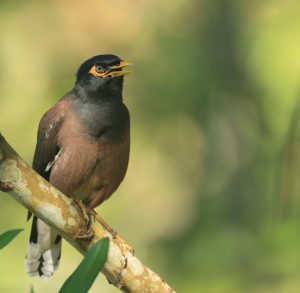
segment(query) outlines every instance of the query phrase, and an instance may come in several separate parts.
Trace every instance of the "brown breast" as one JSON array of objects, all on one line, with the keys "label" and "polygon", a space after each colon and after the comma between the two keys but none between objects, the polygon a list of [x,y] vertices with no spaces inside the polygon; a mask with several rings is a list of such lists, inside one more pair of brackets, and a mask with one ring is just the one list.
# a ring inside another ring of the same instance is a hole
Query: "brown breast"
[{"label": "brown breast", "polygon": [[118,139],[114,138],[112,141],[108,136],[102,136],[95,138],[90,136],[72,112],[71,111],[65,119],[58,136],[58,143],[62,150],[59,157],[53,166],[50,177],[50,182],[67,195],[83,199],[87,202],[91,201],[91,196],[95,196],[95,192],[100,192],[101,202],[109,197],[118,187],[125,176],[128,164],[130,144],[129,133],[129,125]]}]

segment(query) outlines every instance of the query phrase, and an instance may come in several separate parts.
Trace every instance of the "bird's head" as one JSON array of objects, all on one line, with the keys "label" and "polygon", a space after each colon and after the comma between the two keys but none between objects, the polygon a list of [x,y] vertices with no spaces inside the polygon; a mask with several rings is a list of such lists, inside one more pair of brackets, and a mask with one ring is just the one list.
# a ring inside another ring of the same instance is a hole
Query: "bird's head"
[{"label": "bird's head", "polygon": [[79,68],[77,72],[76,79],[76,84],[84,88],[87,92],[92,93],[98,93],[100,92],[110,94],[110,93],[115,95],[122,94],[123,76],[132,72],[123,70],[124,67],[131,65],[130,63],[120,59],[118,56],[112,55],[106,55],[98,55],[91,58],[85,61]]}]

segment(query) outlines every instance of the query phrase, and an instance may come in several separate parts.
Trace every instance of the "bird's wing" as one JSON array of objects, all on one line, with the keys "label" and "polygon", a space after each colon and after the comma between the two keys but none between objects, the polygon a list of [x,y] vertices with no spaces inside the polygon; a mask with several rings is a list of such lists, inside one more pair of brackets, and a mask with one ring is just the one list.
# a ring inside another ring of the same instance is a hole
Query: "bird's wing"
[{"label": "bird's wing", "polygon": [[[45,113],[40,122],[38,131],[37,140],[33,162],[32,167],[34,170],[47,180],[49,179],[51,168],[55,159],[59,152],[59,147],[57,143],[57,135],[63,121],[64,115],[58,111],[57,107],[52,107],[49,111]],[[29,210],[27,220],[29,220],[32,214]]]},{"label": "bird's wing", "polygon": [[33,162],[33,169],[39,173],[43,177],[48,180],[51,171],[52,163],[55,159],[55,157],[59,152],[59,147],[57,143],[57,135],[60,128],[62,124],[64,118],[63,113],[59,113],[55,107],[46,112],[46,113],[41,120],[39,125],[37,141]]}]

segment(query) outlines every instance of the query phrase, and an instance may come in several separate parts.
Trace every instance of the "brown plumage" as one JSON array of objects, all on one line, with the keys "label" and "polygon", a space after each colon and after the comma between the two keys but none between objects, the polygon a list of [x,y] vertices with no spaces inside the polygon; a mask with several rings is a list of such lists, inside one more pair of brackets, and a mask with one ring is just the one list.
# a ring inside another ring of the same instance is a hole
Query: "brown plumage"
[{"label": "brown plumage", "polygon": [[[129,64],[113,55],[99,55],[88,60],[82,64],[78,71],[75,87],[55,104],[51,109],[47,111],[41,120],[39,125],[37,143],[33,163],[33,168],[62,192],[67,195],[83,201],[89,208],[93,209],[111,196],[123,180],[128,166],[130,142],[130,130],[129,113],[122,100],[122,93],[123,77],[127,72],[121,69]],[[59,262],[61,245],[61,237],[55,233],[46,225],[34,217],[31,234],[26,256],[27,262],[26,266],[28,274],[33,275],[38,274],[46,279],[51,277]]]},{"label": "brown plumage", "polygon": [[33,167],[47,174],[46,168],[50,161],[54,163],[49,172],[49,181],[62,192],[69,196],[81,199],[91,208],[95,208],[112,194],[116,189],[124,178],[127,168],[129,156],[129,120],[124,126],[124,130],[115,137],[110,137],[105,133],[98,137],[92,137],[86,130],[84,126],[77,116],[75,111],[72,106],[73,101],[71,97],[66,96],[50,110],[46,114],[40,122],[39,133],[42,138],[37,144]]}]

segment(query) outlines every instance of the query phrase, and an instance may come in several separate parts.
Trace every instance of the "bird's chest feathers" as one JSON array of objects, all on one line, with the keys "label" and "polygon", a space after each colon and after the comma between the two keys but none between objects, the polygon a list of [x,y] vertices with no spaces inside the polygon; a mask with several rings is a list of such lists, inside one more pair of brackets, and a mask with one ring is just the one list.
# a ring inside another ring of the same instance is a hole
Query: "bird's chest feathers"
[{"label": "bird's chest feathers", "polygon": [[75,106],[75,112],[78,117],[81,124],[87,131],[89,135],[95,138],[101,137],[105,139],[106,138],[109,140],[121,138],[128,128],[129,126],[129,116],[128,111],[125,105],[121,102],[108,102],[104,103],[80,103]]}]

